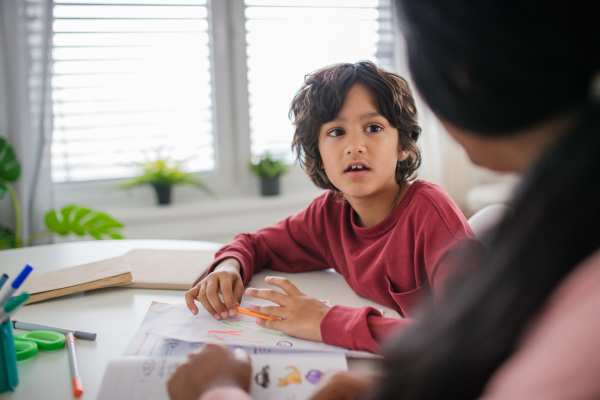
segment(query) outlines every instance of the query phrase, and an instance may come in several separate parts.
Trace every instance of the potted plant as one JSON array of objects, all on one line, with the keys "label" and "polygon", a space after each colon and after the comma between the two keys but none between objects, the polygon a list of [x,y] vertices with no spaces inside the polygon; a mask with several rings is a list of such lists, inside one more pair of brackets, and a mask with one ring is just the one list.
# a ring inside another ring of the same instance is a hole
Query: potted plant
[{"label": "potted plant", "polygon": [[255,174],[260,177],[261,193],[264,196],[269,196],[278,195],[280,191],[279,176],[287,172],[290,166],[286,164],[280,159],[273,159],[268,151],[263,157],[253,157],[249,165],[251,171]]},{"label": "potted plant", "polygon": [[170,204],[171,198],[172,187],[176,185],[190,185],[198,187],[213,197],[214,194],[195,174],[182,171],[182,165],[185,161],[173,161],[166,157],[161,157],[159,153],[155,159],[149,159],[145,162],[136,164],[141,170],[141,174],[119,185],[120,188],[130,188],[134,186],[145,185],[152,185],[156,193],[158,204],[163,205]]},{"label": "potted plant", "polygon": [[20,176],[21,168],[15,153],[4,138],[0,138],[0,200],[9,193],[12,199],[16,215],[15,222],[15,230],[0,224],[0,250],[5,249],[22,247],[30,244],[39,238],[47,235],[58,234],[66,236],[72,233],[82,237],[91,236],[97,239],[103,239],[104,236],[115,239],[122,239],[120,232],[123,224],[102,212],[75,205],[68,205],[58,211],[52,210],[46,213],[44,220],[47,229],[32,235],[23,241],[21,239],[21,209],[18,196],[12,185]]}]

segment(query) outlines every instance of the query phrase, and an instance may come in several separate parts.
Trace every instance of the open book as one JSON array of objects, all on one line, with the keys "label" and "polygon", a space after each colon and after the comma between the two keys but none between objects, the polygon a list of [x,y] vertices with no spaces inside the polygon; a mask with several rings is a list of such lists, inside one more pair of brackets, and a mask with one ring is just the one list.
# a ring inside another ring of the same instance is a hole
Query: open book
[{"label": "open book", "polygon": [[[250,393],[253,399],[270,400],[292,399],[299,400],[309,399],[326,372],[336,370],[347,370],[346,358],[343,353],[320,353],[280,352],[264,353],[262,349],[247,348],[251,356],[252,370],[252,377]],[[175,372],[179,366],[187,361],[187,356],[163,356],[161,357],[123,357],[111,360],[108,365],[104,376],[97,400],[169,400],[166,384],[169,379]]]}]

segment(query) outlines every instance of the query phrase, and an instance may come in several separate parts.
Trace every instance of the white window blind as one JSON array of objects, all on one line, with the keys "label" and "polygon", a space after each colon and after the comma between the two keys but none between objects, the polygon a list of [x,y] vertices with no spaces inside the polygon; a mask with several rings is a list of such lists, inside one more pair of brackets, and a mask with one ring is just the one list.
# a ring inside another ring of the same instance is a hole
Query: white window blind
[{"label": "white window blind", "polygon": [[209,37],[206,0],[56,0],[54,5],[52,100],[54,120],[52,146],[52,177],[54,182],[65,182],[129,177],[136,174],[135,163],[156,156],[157,152],[176,160],[188,160],[185,166],[188,171],[209,171],[215,168]]},{"label": "white window blind", "polygon": [[293,126],[287,116],[292,98],[301,85],[306,74],[328,65],[345,62],[353,63],[367,58],[386,70],[392,70],[393,61],[394,36],[390,0],[246,0],[246,31],[250,113],[251,151],[254,156],[268,152],[291,159],[290,147],[293,134]]}]

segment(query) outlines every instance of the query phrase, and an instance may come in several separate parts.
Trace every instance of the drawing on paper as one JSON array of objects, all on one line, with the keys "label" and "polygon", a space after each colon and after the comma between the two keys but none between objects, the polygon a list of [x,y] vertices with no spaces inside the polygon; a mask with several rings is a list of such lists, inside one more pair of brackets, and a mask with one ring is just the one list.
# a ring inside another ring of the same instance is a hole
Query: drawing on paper
[{"label": "drawing on paper", "polygon": [[180,365],[179,363],[175,362],[173,362],[167,366],[167,377],[169,378],[176,372]]},{"label": "drawing on paper", "polygon": [[[197,315],[192,315],[184,304],[171,305],[165,304],[157,304],[150,309],[140,328],[143,332],[150,332],[163,337],[188,342],[208,342],[250,347],[259,347],[283,350],[303,350],[344,352],[345,349],[323,343],[292,337],[280,331],[264,328],[256,324],[256,320],[237,315],[220,321],[215,320],[206,310],[200,309]],[[181,347],[189,348],[189,346],[181,346],[163,355],[183,354]],[[275,371],[271,365],[271,374]]]},{"label": "drawing on paper", "polygon": [[269,384],[270,384],[269,373],[269,366],[267,365],[263,366],[261,371],[255,375],[254,379],[257,384],[264,388],[268,388]]},{"label": "drawing on paper", "polygon": [[155,366],[155,364],[154,360],[147,360],[149,361],[145,361],[142,367],[142,371],[144,375],[144,376],[149,377],[152,372]]},{"label": "drawing on paper", "polygon": [[293,372],[292,372],[284,378],[283,379],[279,379],[279,383],[278,385],[279,387],[286,386],[289,384],[299,384],[302,382],[300,373],[296,368],[292,366],[289,366],[284,369],[293,369]]},{"label": "drawing on paper", "polygon": [[319,383],[321,379],[324,374],[323,372],[315,369],[312,369],[308,371],[308,372],[305,376],[306,380],[315,385]]}]

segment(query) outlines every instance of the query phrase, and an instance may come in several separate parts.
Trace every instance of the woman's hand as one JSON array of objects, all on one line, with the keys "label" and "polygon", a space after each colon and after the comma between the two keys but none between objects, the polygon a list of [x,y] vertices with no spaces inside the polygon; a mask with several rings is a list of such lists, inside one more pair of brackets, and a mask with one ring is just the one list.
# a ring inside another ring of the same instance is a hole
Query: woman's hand
[{"label": "woman's hand", "polygon": [[[185,294],[186,305],[195,316],[198,312],[198,308],[195,303],[195,300],[200,301],[205,309],[216,319],[220,320],[236,314],[236,306],[240,304],[244,290],[244,286],[240,272],[241,266],[238,260],[229,258],[222,261],[211,273]],[[224,306],[218,293],[221,293],[225,304]]]},{"label": "woman's hand", "polygon": [[263,299],[271,301],[280,306],[264,306],[250,305],[249,310],[279,318],[279,320],[269,320],[257,318],[256,323],[261,326],[266,328],[280,330],[290,335],[305,339],[322,342],[320,324],[329,309],[329,307],[320,301],[306,295],[298,290],[299,289],[287,279],[280,277],[265,277],[265,283],[276,286],[282,289],[286,294],[270,289],[247,288],[245,294],[250,297]]},{"label": "woman's hand", "polygon": [[197,400],[205,391],[218,386],[232,386],[240,388],[248,392],[250,388],[251,378],[251,367],[249,353],[239,348],[232,352],[226,347],[215,344],[205,344],[198,353],[189,355],[187,363],[179,367],[167,383],[168,392],[172,400]]},{"label": "woman's hand", "polygon": [[361,373],[348,371],[346,372],[336,372],[330,375],[326,375],[323,379],[323,381],[319,384],[320,388],[309,400],[352,400],[360,398],[368,391],[373,384],[375,379],[372,375]]}]

